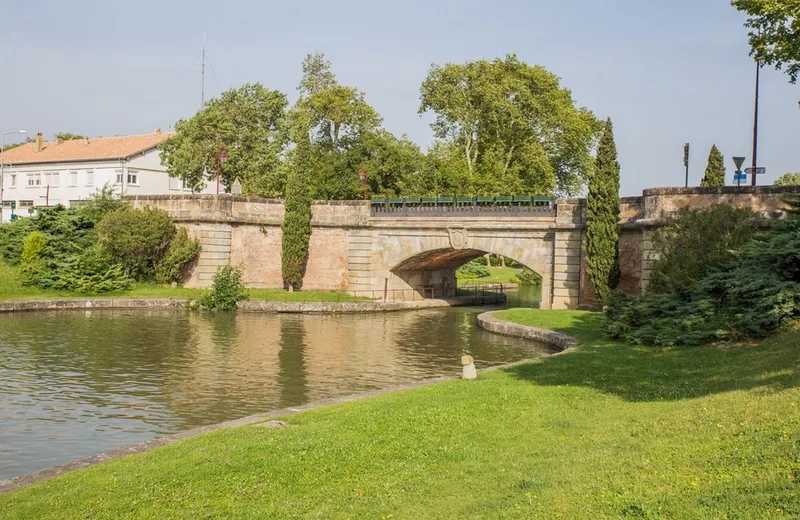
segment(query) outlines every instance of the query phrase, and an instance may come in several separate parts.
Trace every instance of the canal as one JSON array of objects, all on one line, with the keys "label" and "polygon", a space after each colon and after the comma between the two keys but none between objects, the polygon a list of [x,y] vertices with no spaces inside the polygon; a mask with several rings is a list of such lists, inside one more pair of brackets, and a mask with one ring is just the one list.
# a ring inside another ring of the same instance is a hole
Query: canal
[{"label": "canal", "polygon": [[449,309],[358,315],[321,315],[196,313],[180,310],[110,310],[39,312],[0,315],[0,479],[10,478],[163,435],[280,408],[295,406],[339,395],[355,393],[443,375],[458,375],[461,355],[472,354],[479,368],[550,354],[551,348],[529,341],[489,333],[475,327],[476,314],[487,309],[453,308]]}]

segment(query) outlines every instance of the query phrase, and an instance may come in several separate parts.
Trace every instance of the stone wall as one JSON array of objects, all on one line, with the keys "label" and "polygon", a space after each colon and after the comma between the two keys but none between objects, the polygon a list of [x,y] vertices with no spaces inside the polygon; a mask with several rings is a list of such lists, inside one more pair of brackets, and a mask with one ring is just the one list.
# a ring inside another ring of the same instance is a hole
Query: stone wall
[{"label": "stone wall", "polygon": [[[315,202],[312,206],[312,232],[304,287],[308,289],[345,290],[364,295],[375,295],[386,287],[390,290],[438,291],[437,295],[455,287],[455,268],[487,252],[510,257],[542,275],[543,308],[572,308],[596,303],[587,274],[583,249],[585,214],[585,199],[562,199],[557,202],[555,215],[531,215],[516,217],[445,217],[427,216],[405,217],[372,217],[367,201],[339,201]],[[154,206],[168,211],[176,221],[201,241],[201,254],[186,286],[207,287],[217,268],[229,262],[244,267],[244,282],[251,287],[282,288],[281,263],[281,227],[284,211],[283,201],[227,195],[162,195],[129,198],[134,206]],[[682,207],[703,208],[722,202],[749,208],[771,217],[781,214],[786,193],[800,193],[800,187],[727,187],[723,188],[658,188],[645,190],[642,196],[621,198],[621,235],[620,239],[621,287],[629,293],[646,288],[654,258],[651,234]]]}]

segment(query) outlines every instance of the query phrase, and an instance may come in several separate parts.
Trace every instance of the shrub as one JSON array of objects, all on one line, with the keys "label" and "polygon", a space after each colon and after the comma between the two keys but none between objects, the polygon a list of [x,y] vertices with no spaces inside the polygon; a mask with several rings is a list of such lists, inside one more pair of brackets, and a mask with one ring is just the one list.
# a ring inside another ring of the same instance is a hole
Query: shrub
[{"label": "shrub", "polygon": [[24,245],[27,238],[31,232],[36,230],[36,226],[33,218],[21,218],[13,222],[0,224],[0,255],[4,261],[11,265],[15,266],[19,264]]},{"label": "shrub", "polygon": [[474,259],[458,268],[456,272],[456,277],[460,279],[475,279],[487,277],[491,274],[485,265],[483,256],[478,258]]},{"label": "shrub", "polygon": [[605,301],[613,289],[618,285],[620,277],[619,258],[619,228],[620,204],[619,200],[620,172],[613,132],[612,122],[609,118],[605,124],[605,129],[598,145],[594,171],[589,179],[586,213],[586,262],[587,272],[594,288],[598,301]]},{"label": "shrub", "polygon": [[162,210],[153,208],[135,209],[129,206],[124,206],[107,214],[96,226],[99,246],[109,255],[111,262],[121,264],[125,275],[139,281],[149,281],[155,279],[156,267],[163,258],[177,229],[167,212]]},{"label": "shrub", "polygon": [[112,187],[107,184],[100,189],[96,191],[86,202],[83,206],[79,207],[79,212],[95,223],[100,222],[107,214],[127,206],[126,202],[119,198]]},{"label": "shrub", "polygon": [[527,285],[536,287],[541,285],[542,279],[540,275],[527,267],[523,267],[519,274],[516,275],[517,280],[520,285]]},{"label": "shrub", "polygon": [[241,280],[242,274],[241,269],[226,265],[218,269],[214,277],[211,291],[204,296],[201,302],[202,306],[210,309],[225,310],[235,310],[239,301],[246,299],[247,293],[245,288]]},{"label": "shrub", "polygon": [[44,256],[47,250],[47,241],[44,235],[38,231],[33,231],[27,235],[20,257],[19,264],[22,284],[28,286],[37,284],[45,271],[45,267]]},{"label": "shrub", "polygon": [[683,293],[692,290],[700,280],[711,270],[732,259],[735,251],[751,240],[755,232],[752,221],[758,217],[754,212],[743,208],[735,208],[728,204],[716,204],[707,209],[681,209],[676,217],[669,221],[667,225],[654,233],[653,238],[654,249],[660,258],[654,264],[647,291],[661,293],[674,290]]},{"label": "shrub", "polygon": [[190,238],[186,229],[182,227],[177,232],[171,241],[164,257],[158,265],[156,272],[156,280],[160,283],[183,282],[188,274],[189,269],[199,253],[201,247],[199,240]]},{"label": "shrub", "polygon": [[309,242],[311,233],[311,195],[307,177],[311,168],[311,145],[309,137],[309,124],[301,112],[293,130],[296,135],[297,146],[294,151],[294,163],[288,174],[286,188],[285,213],[282,229],[282,274],[285,286],[291,290],[301,287],[307,263]]},{"label": "shrub", "polygon": [[800,205],[800,197],[788,201],[791,207],[788,219],[774,221],[771,231],[754,237],[726,262],[702,276],[695,288],[688,290],[672,287],[662,293],[652,292],[636,297],[617,294],[609,300],[606,311],[606,330],[611,336],[635,343],[658,345],[700,344],[718,339],[761,338],[800,316]]}]

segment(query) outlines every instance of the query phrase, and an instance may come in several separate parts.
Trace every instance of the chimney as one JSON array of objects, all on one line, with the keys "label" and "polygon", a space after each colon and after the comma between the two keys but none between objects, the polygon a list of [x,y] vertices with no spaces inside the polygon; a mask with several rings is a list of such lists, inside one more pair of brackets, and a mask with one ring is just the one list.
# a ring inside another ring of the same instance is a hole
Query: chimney
[{"label": "chimney", "polygon": [[161,134],[161,129],[162,128],[158,127],[156,128],[154,133],[157,134]]},{"label": "chimney", "polygon": [[61,136],[57,136],[56,139],[56,145],[60,145],[63,141],[63,140]]},{"label": "chimney", "polygon": [[36,150],[37,152],[41,152],[43,148],[42,132],[38,132],[36,136]]}]

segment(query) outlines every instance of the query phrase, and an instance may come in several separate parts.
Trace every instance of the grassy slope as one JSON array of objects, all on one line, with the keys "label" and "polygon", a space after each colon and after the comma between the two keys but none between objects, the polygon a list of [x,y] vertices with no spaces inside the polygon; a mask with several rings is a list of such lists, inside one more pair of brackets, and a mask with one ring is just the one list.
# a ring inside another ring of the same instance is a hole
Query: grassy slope
[{"label": "grassy slope", "polygon": [[468,284],[471,285],[483,285],[493,283],[518,283],[517,275],[520,273],[521,269],[509,267],[486,267],[491,272],[490,276],[473,279],[459,279],[457,284],[462,285]]},{"label": "grassy slope", "polygon": [[506,370],[482,374],[478,381],[456,381],[291,416],[293,426],[277,430],[251,426],[205,435],[145,454],[104,464],[0,497],[0,518],[385,518],[404,519],[449,518],[797,518],[800,514],[800,333],[788,333],[750,348],[662,350],[629,347],[604,340],[597,332],[599,316],[585,312],[506,311],[506,317],[567,332],[581,338],[582,346],[575,352]]},{"label": "grassy slope", "polygon": [[[23,287],[20,282],[17,270],[10,266],[0,261],[0,301],[9,300],[50,299],[80,297],[121,297],[162,298],[200,298],[205,291],[201,289],[190,289],[181,287],[173,288],[169,286],[153,284],[137,284],[127,291],[90,295],[60,291],[47,291],[32,287]],[[249,289],[249,296],[250,300],[328,302],[339,301],[352,301],[356,299],[351,296],[324,291],[299,291],[291,293],[280,289]],[[357,298],[362,301],[367,298]]]}]

